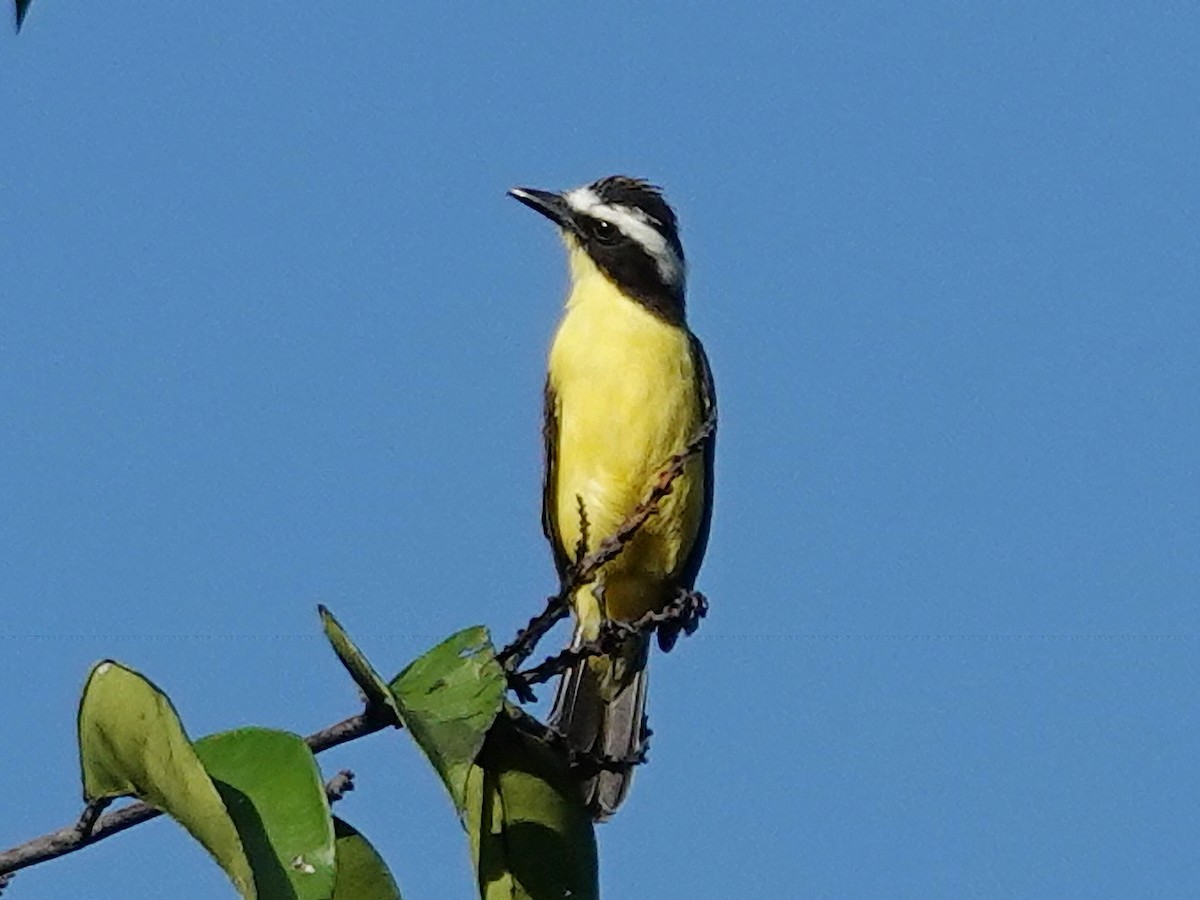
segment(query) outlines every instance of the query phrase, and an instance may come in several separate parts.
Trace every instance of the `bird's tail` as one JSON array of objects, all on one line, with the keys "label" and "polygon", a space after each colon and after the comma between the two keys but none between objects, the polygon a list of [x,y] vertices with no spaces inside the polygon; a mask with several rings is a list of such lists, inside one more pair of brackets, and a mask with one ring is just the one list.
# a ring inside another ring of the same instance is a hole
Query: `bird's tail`
[{"label": "bird's tail", "polygon": [[[583,797],[595,820],[602,821],[611,816],[626,797],[632,781],[634,762],[643,750],[646,736],[644,725],[649,644],[647,636],[636,635],[627,639],[620,654],[582,659],[562,675],[549,720],[549,725],[564,735],[573,749],[612,761],[629,761],[599,771],[582,780]],[[577,646],[583,639],[578,629],[572,645]]]}]

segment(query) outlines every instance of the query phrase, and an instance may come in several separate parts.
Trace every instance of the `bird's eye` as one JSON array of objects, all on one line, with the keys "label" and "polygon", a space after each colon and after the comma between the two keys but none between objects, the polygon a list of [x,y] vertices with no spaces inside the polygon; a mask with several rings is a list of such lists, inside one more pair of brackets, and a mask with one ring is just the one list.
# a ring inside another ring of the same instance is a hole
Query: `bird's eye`
[{"label": "bird's eye", "polygon": [[610,244],[614,243],[619,235],[619,229],[612,223],[608,221],[600,219],[594,219],[591,225],[591,231],[594,238],[601,243],[606,244]]}]

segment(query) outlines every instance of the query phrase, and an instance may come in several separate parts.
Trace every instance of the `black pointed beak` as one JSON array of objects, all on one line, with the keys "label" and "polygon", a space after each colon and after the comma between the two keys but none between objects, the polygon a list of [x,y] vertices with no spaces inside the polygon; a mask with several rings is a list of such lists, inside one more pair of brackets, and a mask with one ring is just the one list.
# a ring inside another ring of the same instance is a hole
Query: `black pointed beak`
[{"label": "black pointed beak", "polygon": [[562,228],[570,230],[575,230],[570,208],[560,194],[529,188],[512,188],[507,194],[550,219]]}]

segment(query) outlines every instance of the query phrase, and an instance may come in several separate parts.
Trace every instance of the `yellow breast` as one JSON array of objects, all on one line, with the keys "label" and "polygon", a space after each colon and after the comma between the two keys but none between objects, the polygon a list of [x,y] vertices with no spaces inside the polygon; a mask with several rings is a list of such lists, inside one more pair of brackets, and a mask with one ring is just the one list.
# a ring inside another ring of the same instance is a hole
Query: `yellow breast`
[{"label": "yellow breast", "polygon": [[[613,533],[635,508],[669,459],[686,445],[700,425],[701,413],[696,370],[686,329],[665,322],[623,294],[579,252],[572,253],[573,288],[550,354],[550,381],[557,397],[559,425],[555,506],[561,542],[571,556],[580,539],[580,498],[587,512],[589,548]],[[684,563],[697,534],[703,510],[702,460],[696,459],[689,466],[657,514],[601,576],[610,615],[628,620],[667,601],[666,591]]]}]

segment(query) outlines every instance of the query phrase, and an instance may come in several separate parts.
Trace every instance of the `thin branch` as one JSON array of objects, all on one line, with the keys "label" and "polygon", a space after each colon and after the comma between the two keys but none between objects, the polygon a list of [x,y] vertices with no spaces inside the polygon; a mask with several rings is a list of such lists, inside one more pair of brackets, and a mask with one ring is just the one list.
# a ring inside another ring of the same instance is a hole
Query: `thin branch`
[{"label": "thin branch", "polygon": [[501,650],[497,655],[498,661],[507,669],[511,671],[520,666],[535,648],[538,642],[560,621],[568,615],[568,593],[561,591],[557,594],[546,597],[544,610],[532,618],[524,629],[520,630],[512,643]]},{"label": "thin branch", "polygon": [[345,794],[355,789],[354,774],[351,770],[341,770],[325,782],[324,788],[326,796],[330,803],[337,802],[343,798]]},{"label": "thin branch", "polygon": [[686,447],[671,458],[665,468],[661,471],[646,498],[610,537],[603,540],[577,567],[569,587],[573,589],[593,579],[599,568],[617,557],[643,526],[648,519],[659,512],[659,505],[672,491],[674,482],[682,475],[690,459],[702,451],[715,432],[716,421],[715,414],[707,419]]},{"label": "thin branch", "polygon": [[581,494],[577,494],[576,497],[580,523],[580,532],[575,551],[575,559],[579,560],[583,558],[587,551],[587,547],[589,542],[589,530],[590,524],[587,515],[585,502]]},{"label": "thin branch", "polygon": [[[140,801],[98,817],[90,829],[82,829],[83,822],[73,824],[31,840],[9,850],[0,852],[0,876],[76,851],[162,814],[160,810]],[[374,715],[364,713],[347,719],[312,734],[304,740],[315,754],[389,727],[390,723]],[[338,773],[326,787],[331,800],[339,799],[342,793],[353,788],[348,773]]]},{"label": "thin branch", "polygon": [[339,745],[346,743],[391,727],[401,727],[381,716],[368,711],[351,717],[305,737],[305,742],[315,755]]},{"label": "thin branch", "polygon": [[[514,671],[531,655],[537,644],[554,625],[568,614],[570,597],[578,587],[593,580],[601,567],[617,557],[651,517],[659,512],[659,505],[672,491],[674,483],[683,473],[689,461],[703,450],[715,433],[717,423],[715,410],[705,421],[683,450],[671,457],[656,478],[645,499],[641,502],[612,535],[602,540],[590,554],[577,553],[576,561],[566,575],[558,593],[548,598],[545,609],[531,620],[517,635],[514,641],[497,654],[497,658],[510,672]],[[578,498],[582,523],[587,523],[582,498]]]},{"label": "thin branch", "polygon": [[690,634],[695,631],[699,620],[707,614],[707,602],[702,593],[681,589],[676,598],[661,610],[648,612],[631,624],[612,620],[607,620],[595,640],[583,642],[546,658],[543,662],[526,670],[509,674],[510,685],[519,695],[532,695],[532,685],[547,682],[582,660],[592,657],[616,653],[621,643],[632,636],[651,634],[661,626],[674,623]]}]

